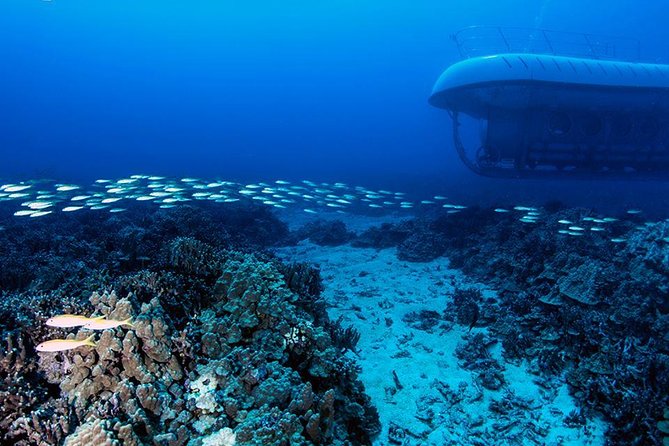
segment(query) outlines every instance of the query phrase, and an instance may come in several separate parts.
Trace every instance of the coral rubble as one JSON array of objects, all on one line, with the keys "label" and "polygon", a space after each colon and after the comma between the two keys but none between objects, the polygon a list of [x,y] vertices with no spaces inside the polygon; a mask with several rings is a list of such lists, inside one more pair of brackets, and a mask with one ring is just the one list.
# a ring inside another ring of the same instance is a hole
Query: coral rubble
[{"label": "coral rubble", "polygon": [[[444,318],[465,325],[487,327],[491,340],[470,336],[458,348],[457,354],[464,366],[477,372],[479,385],[497,389],[501,384],[501,364],[486,355],[485,344],[500,341],[506,361],[527,360],[539,379],[565,378],[581,407],[581,412],[564,418],[569,424],[594,412],[601,413],[610,424],[608,439],[611,444],[633,444],[637,445],[669,443],[667,412],[669,405],[669,290],[666,279],[669,268],[669,233],[667,221],[642,225],[625,216],[608,220],[608,230],[616,239],[610,240],[593,231],[562,236],[559,230],[565,221],[593,221],[592,211],[582,209],[566,210],[552,206],[542,209],[542,223],[517,221],[508,214],[497,215],[490,209],[470,208],[456,214],[435,215],[418,220],[384,225],[368,230],[351,243],[382,248],[396,245],[398,257],[408,260],[427,260],[442,253],[450,259],[451,265],[497,288],[499,299],[489,299],[456,292],[445,308]],[[433,327],[440,323],[441,317],[413,314],[406,316],[420,322],[419,329]]]}]

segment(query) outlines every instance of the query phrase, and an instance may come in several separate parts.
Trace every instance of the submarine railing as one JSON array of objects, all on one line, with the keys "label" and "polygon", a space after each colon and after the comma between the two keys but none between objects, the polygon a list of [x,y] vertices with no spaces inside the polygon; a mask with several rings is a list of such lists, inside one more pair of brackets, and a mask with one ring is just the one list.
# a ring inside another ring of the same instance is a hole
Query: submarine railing
[{"label": "submarine railing", "polygon": [[631,62],[639,62],[641,58],[641,49],[640,42],[636,39],[624,37],[532,28],[483,26],[473,26],[462,29],[451,36],[456,44],[461,58],[466,59],[474,57],[498,54],[504,52],[510,52],[544,54],[559,56],[567,56],[606,60],[617,60]]}]

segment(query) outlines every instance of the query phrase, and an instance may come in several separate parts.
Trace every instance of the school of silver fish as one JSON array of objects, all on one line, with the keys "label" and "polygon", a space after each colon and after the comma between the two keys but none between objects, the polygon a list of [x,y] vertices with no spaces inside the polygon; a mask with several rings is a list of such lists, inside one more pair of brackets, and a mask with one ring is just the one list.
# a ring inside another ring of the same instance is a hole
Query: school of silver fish
[{"label": "school of silver fish", "polygon": [[[408,211],[430,207],[444,207],[449,215],[465,210],[465,205],[447,202],[447,196],[437,195],[425,200],[410,200],[404,192],[371,189],[339,182],[331,183],[304,180],[293,182],[279,179],[272,182],[243,183],[223,180],[208,180],[197,178],[172,178],[150,175],[133,175],[124,178],[114,179],[98,179],[89,187],[38,180],[0,185],[0,201],[20,201],[20,208],[13,215],[17,217],[40,218],[58,212],[72,213],[86,211],[105,211],[113,214],[127,211],[123,204],[135,201],[150,203],[164,209],[173,208],[190,201],[208,201],[225,204],[248,200],[277,209],[299,209],[308,214],[319,214],[328,211],[342,213],[373,209],[389,211]],[[566,226],[556,232],[561,235],[579,237],[586,233],[607,235],[607,225],[617,220],[612,217],[596,217],[587,216],[576,222],[559,221]],[[511,208],[495,208],[495,212],[501,214],[516,213],[523,224],[538,224],[544,216],[540,208],[519,205]],[[626,242],[624,238],[608,237],[612,243]],[[637,209],[628,209],[627,214],[636,215],[643,211]]]}]

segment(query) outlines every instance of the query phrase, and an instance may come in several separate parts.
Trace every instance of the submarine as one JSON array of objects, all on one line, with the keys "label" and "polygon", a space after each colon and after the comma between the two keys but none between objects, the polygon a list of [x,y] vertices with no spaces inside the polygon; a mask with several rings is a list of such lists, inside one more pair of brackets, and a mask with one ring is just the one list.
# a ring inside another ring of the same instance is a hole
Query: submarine
[{"label": "submarine", "polygon": [[669,64],[641,61],[639,43],[632,39],[595,36],[588,34],[521,28],[477,27],[464,28],[453,36],[461,59],[447,68],[438,79],[429,98],[431,105],[448,111],[452,121],[454,146],[461,160],[469,169],[483,176],[510,178],[566,177],[599,178],[669,179]]}]

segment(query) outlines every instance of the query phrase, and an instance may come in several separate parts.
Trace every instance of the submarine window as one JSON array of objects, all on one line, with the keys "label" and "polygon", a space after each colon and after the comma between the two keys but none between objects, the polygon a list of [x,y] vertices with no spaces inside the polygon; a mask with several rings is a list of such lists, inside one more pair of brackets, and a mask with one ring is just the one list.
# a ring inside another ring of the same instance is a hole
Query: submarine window
[{"label": "submarine window", "polygon": [[658,134],[659,130],[659,126],[657,122],[654,118],[650,117],[646,117],[641,119],[638,124],[638,130],[640,135],[646,138],[653,138]]},{"label": "submarine window", "polygon": [[611,134],[616,138],[621,138],[629,135],[632,129],[632,122],[628,115],[620,115],[618,116],[613,116],[611,119]]},{"label": "submarine window", "polygon": [[557,136],[565,135],[570,131],[571,127],[571,120],[568,114],[561,112],[554,112],[550,114],[548,122],[549,128],[550,133]]},{"label": "submarine window", "polygon": [[594,136],[598,134],[602,131],[603,125],[602,119],[599,115],[595,114],[588,114],[581,117],[580,121],[580,126],[581,130],[585,136]]}]

